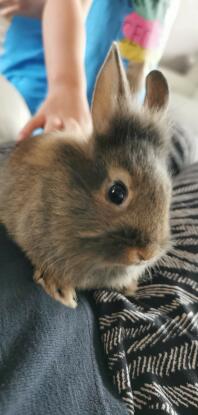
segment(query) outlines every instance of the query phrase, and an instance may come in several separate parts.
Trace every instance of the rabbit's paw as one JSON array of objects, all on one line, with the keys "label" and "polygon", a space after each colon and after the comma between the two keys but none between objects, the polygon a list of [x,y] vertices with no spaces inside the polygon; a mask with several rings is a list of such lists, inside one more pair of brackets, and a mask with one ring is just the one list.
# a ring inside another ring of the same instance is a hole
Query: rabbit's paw
[{"label": "rabbit's paw", "polygon": [[44,277],[43,274],[40,270],[36,270],[33,277],[36,283],[41,285],[44,289],[51,297],[65,305],[71,308],[76,308],[77,306],[76,296],[76,292],[74,288],[67,282],[67,283],[58,284],[56,278],[50,275],[45,273]]},{"label": "rabbit's paw", "polygon": [[125,296],[129,296],[129,297],[134,295],[137,289],[138,285],[138,284],[137,280],[132,280],[130,284],[127,286],[123,288],[122,292]]}]

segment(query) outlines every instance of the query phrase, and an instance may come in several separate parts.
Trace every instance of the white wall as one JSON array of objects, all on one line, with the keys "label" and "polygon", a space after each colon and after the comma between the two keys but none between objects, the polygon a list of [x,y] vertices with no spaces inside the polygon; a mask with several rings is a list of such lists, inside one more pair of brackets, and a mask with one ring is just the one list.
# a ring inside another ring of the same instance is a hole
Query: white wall
[{"label": "white wall", "polygon": [[172,30],[166,49],[166,56],[169,57],[185,53],[198,52],[198,0],[180,0],[181,2],[180,9]]}]

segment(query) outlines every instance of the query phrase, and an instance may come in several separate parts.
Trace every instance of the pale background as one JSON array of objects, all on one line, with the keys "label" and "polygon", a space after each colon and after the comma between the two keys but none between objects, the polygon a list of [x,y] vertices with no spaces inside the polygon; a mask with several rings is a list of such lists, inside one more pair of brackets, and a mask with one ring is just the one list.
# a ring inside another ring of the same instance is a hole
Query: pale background
[{"label": "pale background", "polygon": [[[187,127],[191,127],[193,132],[198,136],[198,0],[181,0],[180,8],[169,39],[163,59],[161,63],[163,72],[166,74],[170,85],[173,109],[181,120]],[[174,68],[176,70],[170,72],[170,68]],[[166,65],[166,70],[164,67]],[[169,70],[167,70],[168,65]]]},{"label": "pale background", "polygon": [[169,39],[167,47],[166,53],[169,57],[171,56],[178,55],[183,53],[198,52],[198,0],[181,0],[181,4],[178,15],[171,33],[171,37]]}]

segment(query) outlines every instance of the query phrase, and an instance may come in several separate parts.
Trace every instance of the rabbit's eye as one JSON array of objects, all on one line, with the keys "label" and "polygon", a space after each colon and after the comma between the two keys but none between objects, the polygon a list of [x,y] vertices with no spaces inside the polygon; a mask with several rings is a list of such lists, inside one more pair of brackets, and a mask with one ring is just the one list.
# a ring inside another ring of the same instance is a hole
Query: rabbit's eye
[{"label": "rabbit's eye", "polygon": [[109,190],[108,194],[109,200],[113,203],[117,205],[121,205],[124,201],[127,196],[127,189],[125,185],[121,182],[115,182],[111,187]]}]

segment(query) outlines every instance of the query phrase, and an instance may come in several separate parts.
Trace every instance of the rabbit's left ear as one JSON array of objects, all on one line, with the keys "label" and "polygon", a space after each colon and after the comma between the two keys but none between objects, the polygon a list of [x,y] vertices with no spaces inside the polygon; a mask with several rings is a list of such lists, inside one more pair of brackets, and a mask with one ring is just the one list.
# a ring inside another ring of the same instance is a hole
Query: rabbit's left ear
[{"label": "rabbit's left ear", "polygon": [[113,43],[109,53],[101,69],[97,78],[94,92],[93,96],[92,107],[92,114],[94,127],[97,133],[105,133],[109,125],[110,120],[116,111],[119,112],[127,103],[130,99],[131,94],[126,74],[120,56],[116,43]]},{"label": "rabbit's left ear", "polygon": [[169,99],[169,89],[168,84],[165,77],[164,76],[161,72],[157,70],[152,70],[148,75],[146,79],[146,94],[144,104],[146,106],[151,110],[158,111],[164,110],[167,108]]}]

